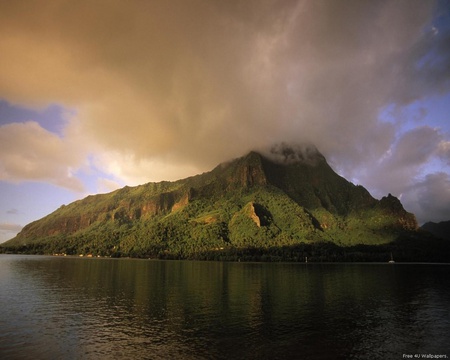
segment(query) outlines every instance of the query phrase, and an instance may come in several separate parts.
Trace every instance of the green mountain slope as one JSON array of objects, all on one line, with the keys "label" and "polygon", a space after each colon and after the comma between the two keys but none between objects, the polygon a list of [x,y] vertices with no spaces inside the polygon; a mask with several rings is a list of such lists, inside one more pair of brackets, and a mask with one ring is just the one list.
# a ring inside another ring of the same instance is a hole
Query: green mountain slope
[{"label": "green mountain slope", "polygon": [[135,187],[126,187],[108,194],[90,196],[62,207],[45,217],[27,225],[15,238],[1,245],[4,251],[42,253],[89,254],[105,256],[129,256],[171,258],[216,258],[248,249],[262,251],[317,244],[326,242],[341,247],[388,244],[401,237],[414,236],[417,232],[417,223],[414,216],[404,210],[399,200],[390,195],[377,201],[361,186],[355,186],[334,172],[320,153],[313,146],[299,150],[284,146],[270,155],[262,155],[255,152],[218,166],[210,172],[174,182],[149,183]]}]

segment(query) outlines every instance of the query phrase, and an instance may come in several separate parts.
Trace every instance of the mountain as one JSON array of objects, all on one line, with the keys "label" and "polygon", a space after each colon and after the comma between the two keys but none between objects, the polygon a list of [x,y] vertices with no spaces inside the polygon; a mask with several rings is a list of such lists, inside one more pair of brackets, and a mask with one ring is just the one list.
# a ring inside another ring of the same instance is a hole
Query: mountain
[{"label": "mountain", "polygon": [[450,220],[448,221],[443,221],[438,223],[432,222],[428,222],[424,224],[421,228],[422,229],[429,232],[439,238],[450,240]]},{"label": "mountain", "polygon": [[374,199],[364,187],[353,184],[334,172],[322,154],[314,146],[291,147],[281,144],[268,153],[251,152],[245,156],[219,165],[210,172],[173,182],[161,182],[123,188],[107,194],[93,195],[60,208],[43,218],[25,226],[18,236],[1,245],[4,252],[84,254],[104,256],[124,256],[190,259],[238,259],[301,260],[305,257],[321,260],[351,260],[368,258],[363,253],[371,254],[368,259],[386,259],[386,253],[397,247],[405,254],[405,247],[397,242],[421,237],[414,215],[406,212],[398,199],[389,194],[380,200]]}]

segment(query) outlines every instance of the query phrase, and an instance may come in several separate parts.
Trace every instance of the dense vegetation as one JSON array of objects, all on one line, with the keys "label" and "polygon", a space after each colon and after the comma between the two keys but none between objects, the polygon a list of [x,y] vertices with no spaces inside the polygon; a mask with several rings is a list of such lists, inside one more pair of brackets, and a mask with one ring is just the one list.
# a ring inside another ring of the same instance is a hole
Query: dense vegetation
[{"label": "dense vegetation", "polygon": [[[335,173],[317,150],[305,154],[296,154],[297,161],[276,162],[254,152],[228,163],[220,165],[211,172],[174,182],[151,183],[135,187],[127,187],[108,194],[92,196],[62,207],[42,219],[27,225],[17,237],[2,245],[3,252],[105,256],[126,256],[148,258],[175,259],[286,261],[327,261],[386,261],[393,251],[398,259],[436,260],[438,256],[431,255],[423,259],[424,250],[431,244],[440,250],[435,254],[441,254],[447,250],[446,244],[430,239],[425,243],[417,237],[425,238],[425,234],[418,231],[414,216],[404,210],[399,200],[389,195],[380,201],[373,198],[363,187],[353,185]],[[289,151],[282,154],[289,156]]]}]

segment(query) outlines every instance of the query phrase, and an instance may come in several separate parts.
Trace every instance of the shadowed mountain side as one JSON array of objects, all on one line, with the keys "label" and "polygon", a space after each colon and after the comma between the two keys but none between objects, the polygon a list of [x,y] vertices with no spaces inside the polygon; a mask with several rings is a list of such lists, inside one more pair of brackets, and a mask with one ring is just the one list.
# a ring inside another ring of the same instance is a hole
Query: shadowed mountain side
[{"label": "shadowed mountain side", "polygon": [[438,223],[432,222],[428,222],[424,224],[421,228],[422,229],[429,232],[435,236],[442,239],[449,240],[450,240],[450,220],[448,221],[443,221]]},{"label": "shadowed mountain side", "polygon": [[323,242],[328,242],[339,246],[372,245],[387,244],[403,236],[417,236],[417,223],[414,216],[404,210],[399,200],[390,195],[376,201],[363,186],[356,186],[335,173],[315,147],[305,147],[301,150],[284,146],[265,155],[255,152],[218,166],[210,172],[173,182],[150,183],[134,187],[126,187],[108,194],[90,196],[62,207],[45,217],[27,225],[15,238],[1,245],[4,251],[39,253],[89,254],[107,256],[129,256],[171,258],[191,258],[213,251],[255,248],[265,249]]}]

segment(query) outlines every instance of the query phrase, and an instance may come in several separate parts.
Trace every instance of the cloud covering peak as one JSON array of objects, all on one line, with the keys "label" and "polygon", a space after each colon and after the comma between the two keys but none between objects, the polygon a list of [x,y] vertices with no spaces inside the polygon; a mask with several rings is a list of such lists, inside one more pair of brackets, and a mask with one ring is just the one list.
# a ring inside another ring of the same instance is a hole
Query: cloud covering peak
[{"label": "cloud covering peak", "polygon": [[[130,183],[179,178],[210,169],[219,162],[241,155],[250,150],[283,141],[314,143],[343,174],[362,179],[354,170],[377,162],[389,151],[398,151],[389,162],[402,169],[409,134],[399,140],[397,121],[380,121],[380,112],[388,106],[405,106],[425,97],[444,94],[450,90],[448,62],[450,50],[443,44],[449,33],[431,22],[437,8],[432,1],[238,1],[214,2],[174,0],[168,1],[30,1],[0,2],[0,96],[13,104],[38,108],[57,103],[77,112],[64,140],[53,138],[52,146],[61,148],[62,157],[67,149],[61,143],[71,141],[67,164],[47,170],[61,181],[74,181],[57,173],[84,162],[73,154],[90,154],[97,167]],[[443,142],[449,137],[431,129],[430,141],[416,160],[415,170],[440,146],[440,155],[449,158]],[[26,123],[20,136],[25,136],[32,123]],[[11,129],[3,126],[0,130],[7,136]],[[50,157],[55,167],[62,162]],[[379,186],[377,180],[372,176],[373,187]],[[15,177],[8,167],[8,179]],[[383,183],[379,190],[390,190]],[[75,182],[63,186],[77,187]]]}]

